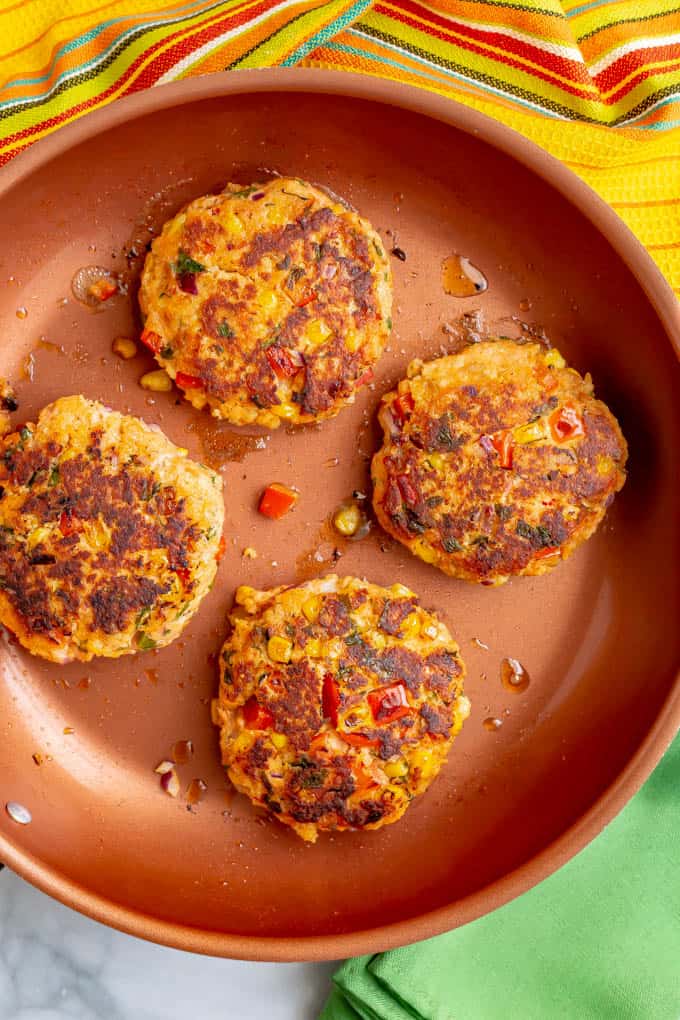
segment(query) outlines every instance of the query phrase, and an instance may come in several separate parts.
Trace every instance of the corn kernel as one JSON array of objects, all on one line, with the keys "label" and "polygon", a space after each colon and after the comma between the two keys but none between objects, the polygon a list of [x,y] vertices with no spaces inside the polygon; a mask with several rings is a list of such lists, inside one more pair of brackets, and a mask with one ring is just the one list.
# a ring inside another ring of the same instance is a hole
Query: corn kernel
[{"label": "corn kernel", "polygon": [[283,734],[276,733],[272,733],[270,736],[271,741],[276,748],[280,750],[284,748],[287,743],[287,737]]},{"label": "corn kernel", "polygon": [[544,362],[545,364],[559,369],[564,368],[566,363],[565,360],[557,349],[553,348],[546,353],[544,357]]},{"label": "corn kernel", "polygon": [[254,548],[249,546],[244,548],[242,554],[243,557],[249,559],[253,559],[257,558],[257,552]]},{"label": "corn kernel", "polygon": [[433,639],[437,636],[438,630],[436,626],[430,621],[426,620],[424,624],[421,629],[421,635],[426,638]]},{"label": "corn kernel", "polygon": [[273,313],[276,309],[278,305],[278,299],[276,293],[272,290],[262,290],[259,295],[257,301],[261,309],[266,313]]},{"label": "corn kernel", "polygon": [[360,338],[355,329],[349,328],[345,335],[345,346],[350,353],[355,353],[358,349],[360,345]]},{"label": "corn kernel", "polygon": [[353,502],[339,508],[334,515],[333,520],[334,526],[339,533],[345,536],[350,537],[356,533],[362,523],[361,512],[358,506]]},{"label": "corn kernel", "polygon": [[323,653],[322,644],[320,640],[316,638],[308,640],[304,650],[306,656],[310,658],[323,658]]},{"label": "corn kernel", "polygon": [[601,454],[597,459],[596,464],[596,469],[599,475],[605,476],[611,473],[613,468],[613,462],[611,458]]},{"label": "corn kernel", "polygon": [[247,732],[243,732],[232,742],[230,750],[232,755],[236,757],[248,751],[251,744],[251,735]]},{"label": "corn kernel", "polygon": [[127,360],[134,358],[138,354],[138,349],[134,340],[127,337],[120,336],[115,338],[112,344],[112,351],[122,359]]},{"label": "corn kernel", "polygon": [[274,662],[285,663],[291,660],[292,649],[292,643],[284,637],[277,635],[273,635],[269,640],[267,646],[268,655]]},{"label": "corn kernel", "polygon": [[245,238],[245,229],[242,222],[236,214],[231,209],[226,209],[221,212],[220,217],[220,225],[233,239],[242,240]]},{"label": "corn kernel", "polygon": [[27,541],[27,546],[30,551],[50,536],[51,530],[48,526],[42,526],[34,529],[30,534]]},{"label": "corn kernel", "polygon": [[304,602],[302,606],[302,611],[305,617],[310,623],[314,623],[318,618],[322,604],[322,597],[318,595],[313,595]]},{"label": "corn kernel", "polygon": [[400,629],[400,636],[405,638],[414,637],[420,630],[420,620],[417,612],[413,612],[403,620]]},{"label": "corn kernel", "polygon": [[408,773],[408,764],[402,759],[395,762],[389,762],[383,766],[383,770],[388,777],[392,779],[396,778],[400,778],[404,776]]},{"label": "corn kernel", "polygon": [[270,409],[273,414],[282,419],[289,419],[295,416],[296,410],[295,405],[288,403],[284,403],[272,406]]},{"label": "corn kernel", "polygon": [[513,430],[513,438],[516,443],[522,445],[535,442],[544,438],[545,434],[544,425],[541,421],[535,421],[518,427]]},{"label": "corn kernel", "polygon": [[443,454],[435,452],[436,453],[429,453],[426,459],[426,461],[432,469],[440,472],[446,467],[446,459]]},{"label": "corn kernel", "polygon": [[164,370],[160,370],[152,371],[144,374],[139,381],[142,388],[155,392],[169,392],[172,388],[172,381],[168,375]]},{"label": "corn kernel", "polygon": [[431,564],[435,562],[436,558],[436,552],[421,539],[419,539],[414,542],[413,546],[415,554],[420,557],[423,561]]},{"label": "corn kernel", "polygon": [[322,320],[312,320],[307,326],[305,331],[308,342],[315,346],[321,344],[331,335],[332,331]]}]

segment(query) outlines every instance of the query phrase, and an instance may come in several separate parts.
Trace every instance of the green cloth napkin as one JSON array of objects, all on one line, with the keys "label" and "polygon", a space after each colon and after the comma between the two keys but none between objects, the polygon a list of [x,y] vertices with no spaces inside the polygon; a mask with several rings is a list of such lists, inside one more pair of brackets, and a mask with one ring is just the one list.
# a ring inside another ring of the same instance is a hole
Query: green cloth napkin
[{"label": "green cloth napkin", "polygon": [[553,876],[500,910],[447,934],[384,954],[348,960],[334,976],[334,987],[320,1020],[512,1020],[678,1020],[680,1016],[680,740],[679,736],[644,787],[598,838]]}]

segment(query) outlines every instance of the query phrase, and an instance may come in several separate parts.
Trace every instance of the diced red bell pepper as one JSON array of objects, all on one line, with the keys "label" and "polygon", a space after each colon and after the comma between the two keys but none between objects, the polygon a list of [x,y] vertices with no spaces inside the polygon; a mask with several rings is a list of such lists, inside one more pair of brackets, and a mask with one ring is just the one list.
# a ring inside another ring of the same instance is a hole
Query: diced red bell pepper
[{"label": "diced red bell pepper", "polygon": [[569,405],[565,405],[552,413],[548,419],[553,439],[557,442],[561,443],[576,437],[585,435],[585,429],[583,420],[574,407]]},{"label": "diced red bell pepper", "polygon": [[401,474],[396,477],[397,484],[404,501],[408,505],[412,507],[418,506],[419,498],[418,491],[415,489],[407,475]]},{"label": "diced red bell pepper", "polygon": [[538,550],[534,555],[534,559],[542,559],[550,557],[560,553],[560,549],[559,545],[554,547],[546,547]]},{"label": "diced red bell pepper", "polygon": [[177,278],[179,289],[186,293],[197,296],[198,292],[196,273],[192,272],[185,272],[180,274]]},{"label": "diced red bell pepper", "polygon": [[513,438],[510,430],[503,430],[493,436],[492,441],[493,445],[499,456],[499,463],[501,468],[508,469],[512,467],[513,461]]},{"label": "diced red bell pepper", "polygon": [[175,573],[185,588],[189,586],[191,579],[191,574],[189,568],[180,567],[178,568],[174,568]]},{"label": "diced red bell pepper", "polygon": [[322,708],[324,717],[329,719],[334,728],[338,726],[338,711],[340,700],[338,685],[332,675],[327,673],[324,677],[322,691]]},{"label": "diced red bell pepper", "polygon": [[155,332],[144,328],[140,338],[142,343],[154,354],[158,354],[164,345],[161,337]]},{"label": "diced red bell pepper", "polygon": [[488,454],[495,450],[499,456],[499,467],[506,469],[511,468],[513,463],[513,440],[511,430],[503,430],[493,434],[485,434],[480,436],[479,443]]},{"label": "diced red bell pepper", "polygon": [[298,493],[286,486],[280,483],[271,483],[263,492],[258,506],[259,512],[268,517],[274,519],[278,519],[285,515],[297,501],[299,497]]},{"label": "diced red bell pepper", "polygon": [[223,534],[221,537],[215,557],[216,562],[219,563],[223,557],[225,553],[226,549],[226,540]]},{"label": "diced red bell pepper", "polygon": [[273,372],[278,376],[283,378],[295,376],[303,366],[303,360],[300,352],[276,344],[268,348],[265,353],[268,362]]},{"label": "diced red bell pepper", "polygon": [[392,404],[392,412],[402,426],[409,417],[414,409],[415,404],[411,393],[408,391],[396,397]]},{"label": "diced red bell pepper", "polygon": [[274,723],[274,718],[270,710],[258,702],[255,696],[251,696],[243,706],[243,717],[246,728],[264,730],[273,728]]},{"label": "diced red bell pepper", "polygon": [[374,719],[381,724],[389,723],[408,714],[411,710],[403,684],[397,683],[377,689],[368,694],[368,700]]},{"label": "diced red bell pepper", "polygon": [[205,383],[201,378],[178,371],[175,377],[175,381],[178,386],[183,389],[205,389]]},{"label": "diced red bell pepper", "polygon": [[66,509],[60,514],[59,527],[61,532],[64,537],[67,537],[81,529],[80,521],[70,509]]},{"label": "diced red bell pepper", "polygon": [[309,304],[316,299],[318,295],[316,291],[312,291],[306,295],[297,302],[296,303],[297,307],[303,307]]},{"label": "diced red bell pepper", "polygon": [[344,740],[351,745],[359,747],[377,747],[379,744],[379,739],[369,737],[365,734],[361,733],[350,733],[342,731],[341,735]]},{"label": "diced red bell pepper", "polygon": [[373,380],[374,376],[373,368],[369,367],[356,381],[356,386],[359,387],[368,384]]}]

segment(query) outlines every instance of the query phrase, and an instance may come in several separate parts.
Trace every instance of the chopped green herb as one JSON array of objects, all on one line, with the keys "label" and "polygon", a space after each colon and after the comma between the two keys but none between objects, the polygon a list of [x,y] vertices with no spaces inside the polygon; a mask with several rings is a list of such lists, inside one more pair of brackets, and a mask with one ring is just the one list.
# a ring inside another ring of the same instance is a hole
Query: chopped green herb
[{"label": "chopped green herb", "polygon": [[533,527],[523,520],[518,520],[516,527],[516,532],[522,537],[528,540],[534,548],[547,548],[558,544],[553,537],[549,529],[542,525]]},{"label": "chopped green herb", "polygon": [[308,196],[298,194],[298,193],[286,191],[285,189],[281,189],[281,192],[291,197],[295,197],[302,201],[307,201]]},{"label": "chopped green herb", "polygon": [[27,489],[32,487],[39,472],[39,469],[34,470],[26,483]]},{"label": "chopped green herb", "polygon": [[156,648],[156,641],[151,638],[144,632],[138,632],[137,643],[138,648],[143,651],[150,650]]},{"label": "chopped green herb", "polygon": [[435,508],[440,505],[444,502],[443,497],[439,496],[431,496],[426,499],[426,505],[430,508]]},{"label": "chopped green herb", "polygon": [[169,346],[165,346],[160,349],[160,356],[167,359],[172,358],[174,353],[173,348]]},{"label": "chopped green herb", "polygon": [[237,191],[228,193],[228,197],[231,198],[249,197],[252,194],[259,190],[259,186],[255,185],[241,189]]},{"label": "chopped green herb", "polygon": [[314,252],[315,258],[317,262],[321,261],[323,253],[322,245],[316,242],[312,242],[312,247]]},{"label": "chopped green herb", "polygon": [[354,645],[358,644],[362,642],[362,638],[360,634],[355,630],[354,630],[346,637],[345,642],[348,645]]},{"label": "chopped green herb", "polygon": [[278,334],[275,334],[262,342],[261,347],[264,351],[278,342],[279,338]]},{"label": "chopped green herb", "polygon": [[442,537],[442,546],[447,553],[459,552],[463,549],[457,539],[451,536]]},{"label": "chopped green herb", "polygon": [[393,326],[391,317],[388,317],[387,320],[387,326],[389,331],[391,331]]},{"label": "chopped green herb", "polygon": [[224,321],[219,324],[217,331],[218,335],[225,338],[233,338],[235,335],[235,333],[231,326],[225,321]]},{"label": "chopped green herb", "polygon": [[494,507],[495,511],[497,515],[501,521],[507,521],[512,515],[512,508],[498,503]]},{"label": "chopped green herb", "polygon": [[277,263],[276,268],[280,270],[286,270],[290,268],[291,264],[291,256],[287,253],[279,263]]},{"label": "chopped green herb", "polygon": [[181,618],[188,610],[192,603],[190,599],[182,604],[177,614],[176,619]]},{"label": "chopped green herb", "polygon": [[151,607],[143,607],[137,615],[135,622],[136,629],[145,624],[149,617],[151,612]]},{"label": "chopped green herb", "polygon": [[54,464],[51,469],[48,478],[48,487],[54,487],[58,483],[60,476],[59,464]]},{"label": "chopped green herb", "polygon": [[309,769],[316,767],[316,763],[305,755],[303,753],[299,758],[291,762],[291,766],[295,768]]},{"label": "chopped green herb", "polygon": [[379,257],[382,258],[384,257],[384,252],[381,246],[374,240],[373,241],[373,245],[376,252]]},{"label": "chopped green herb", "polygon": [[179,248],[177,259],[172,265],[175,275],[182,275],[188,273],[198,273],[206,271],[206,266],[192,258],[185,250]]},{"label": "chopped green herb", "polygon": [[305,769],[301,775],[300,784],[303,788],[318,788],[323,786],[327,775],[327,770],[320,768],[318,769]]},{"label": "chopped green herb", "polygon": [[31,438],[32,434],[30,430],[24,425],[21,429],[19,434],[22,441],[26,441]]},{"label": "chopped green herb", "polygon": [[301,278],[305,276],[305,269],[300,266],[293,266],[290,271],[286,280],[285,285],[286,289],[292,289]]}]

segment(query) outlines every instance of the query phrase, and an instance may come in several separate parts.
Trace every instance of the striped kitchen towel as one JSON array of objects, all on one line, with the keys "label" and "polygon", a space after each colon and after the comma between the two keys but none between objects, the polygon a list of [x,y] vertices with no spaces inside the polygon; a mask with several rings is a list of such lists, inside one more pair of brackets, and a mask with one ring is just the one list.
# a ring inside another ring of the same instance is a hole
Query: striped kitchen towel
[{"label": "striped kitchen towel", "polygon": [[86,112],[138,90],[193,75],[228,69],[277,65],[343,69],[404,82],[444,94],[505,122],[553,153],[596,189],[622,216],[654,257],[680,295],[680,7],[677,0],[455,0],[426,3],[415,0],[242,0],[164,4],[156,1],[100,3],[94,0],[25,0],[0,6],[0,166],[26,146]]}]

